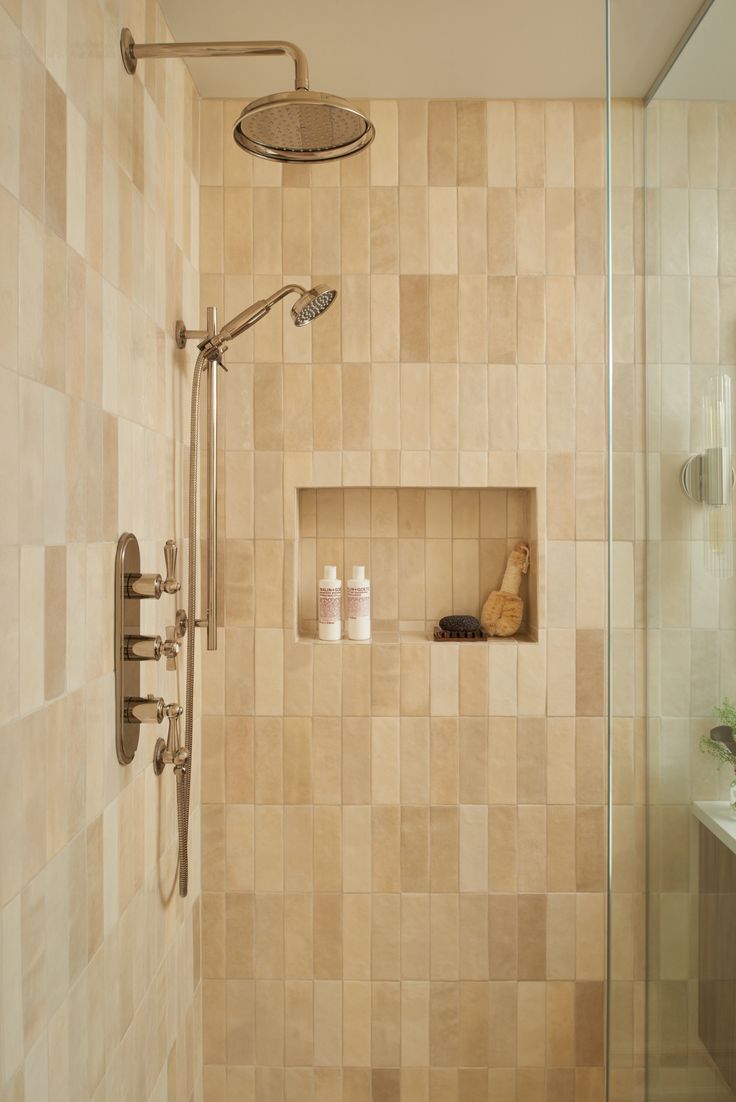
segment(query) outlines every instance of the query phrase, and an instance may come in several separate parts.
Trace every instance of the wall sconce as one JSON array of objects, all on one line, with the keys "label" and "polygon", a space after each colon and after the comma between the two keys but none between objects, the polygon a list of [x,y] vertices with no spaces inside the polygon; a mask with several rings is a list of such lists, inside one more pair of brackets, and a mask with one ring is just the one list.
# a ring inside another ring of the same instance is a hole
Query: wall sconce
[{"label": "wall sconce", "polygon": [[705,506],[705,527],[704,538],[706,571],[718,577],[730,577],[733,573],[732,506],[734,478],[732,454],[732,409],[731,380],[728,375],[720,374],[709,378],[706,395],[702,399],[702,429],[704,450],[688,458],[682,469],[681,480],[683,490],[690,499]]}]

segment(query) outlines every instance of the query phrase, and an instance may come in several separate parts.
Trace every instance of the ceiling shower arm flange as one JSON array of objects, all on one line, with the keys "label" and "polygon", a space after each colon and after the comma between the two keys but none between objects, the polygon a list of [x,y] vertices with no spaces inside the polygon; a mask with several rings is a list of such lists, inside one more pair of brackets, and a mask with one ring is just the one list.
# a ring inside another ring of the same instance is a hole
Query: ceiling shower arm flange
[{"label": "ceiling shower arm flange", "polygon": [[127,72],[132,75],[136,72],[138,60],[149,58],[169,59],[173,58],[249,56],[253,55],[270,56],[287,55],[295,62],[295,89],[309,90],[308,62],[304,53],[295,43],[280,40],[266,41],[234,41],[171,43],[136,43],[130,30],[124,27],[121,32],[120,45],[123,64]]}]

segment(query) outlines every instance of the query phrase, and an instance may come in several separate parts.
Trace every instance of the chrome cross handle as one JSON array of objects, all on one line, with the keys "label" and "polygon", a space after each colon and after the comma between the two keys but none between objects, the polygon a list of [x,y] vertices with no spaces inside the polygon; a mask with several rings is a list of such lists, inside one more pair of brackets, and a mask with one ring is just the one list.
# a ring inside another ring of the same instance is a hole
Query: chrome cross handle
[{"label": "chrome cross handle", "polygon": [[156,775],[160,775],[167,764],[173,765],[176,774],[186,772],[189,755],[187,749],[181,744],[180,727],[179,721],[183,710],[180,705],[173,703],[165,706],[164,711],[169,724],[168,729],[167,739],[159,738],[154,748],[153,767]]},{"label": "chrome cross handle", "polygon": [[177,636],[175,626],[169,626],[166,630],[166,638],[161,642],[160,654],[166,658],[166,667],[167,671],[175,671],[177,658],[181,648],[181,645]]}]

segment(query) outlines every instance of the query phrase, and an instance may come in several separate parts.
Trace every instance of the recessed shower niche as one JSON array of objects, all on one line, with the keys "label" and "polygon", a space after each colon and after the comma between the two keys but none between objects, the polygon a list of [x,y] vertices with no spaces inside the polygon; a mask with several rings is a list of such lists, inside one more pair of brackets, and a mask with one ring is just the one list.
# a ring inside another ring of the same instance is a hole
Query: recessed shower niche
[{"label": "recessed shower niche", "polygon": [[423,638],[431,641],[437,620],[450,613],[478,615],[490,592],[500,588],[508,555],[519,539],[529,544],[531,555],[529,572],[524,576],[520,593],[525,605],[521,629],[510,639],[492,639],[488,642],[536,642],[538,629],[538,574],[536,489],[530,488],[337,487],[298,489],[297,608],[299,639],[317,639],[317,588],[324,564],[335,564],[342,582],[351,575],[354,563],[364,565],[371,584],[373,638],[382,641]]}]

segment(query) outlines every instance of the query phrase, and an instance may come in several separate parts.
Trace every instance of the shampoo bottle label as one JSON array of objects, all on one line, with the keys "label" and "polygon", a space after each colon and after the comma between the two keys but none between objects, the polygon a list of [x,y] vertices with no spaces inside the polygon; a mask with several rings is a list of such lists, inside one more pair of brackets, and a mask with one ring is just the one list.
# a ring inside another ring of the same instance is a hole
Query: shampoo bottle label
[{"label": "shampoo bottle label", "polygon": [[321,584],[319,594],[319,622],[323,624],[332,624],[340,622],[341,618],[341,588],[338,586],[329,586]]},{"label": "shampoo bottle label", "polygon": [[348,615],[349,619],[364,617],[370,616],[370,605],[369,590],[367,586],[351,586],[349,582],[347,587],[348,609]]}]

